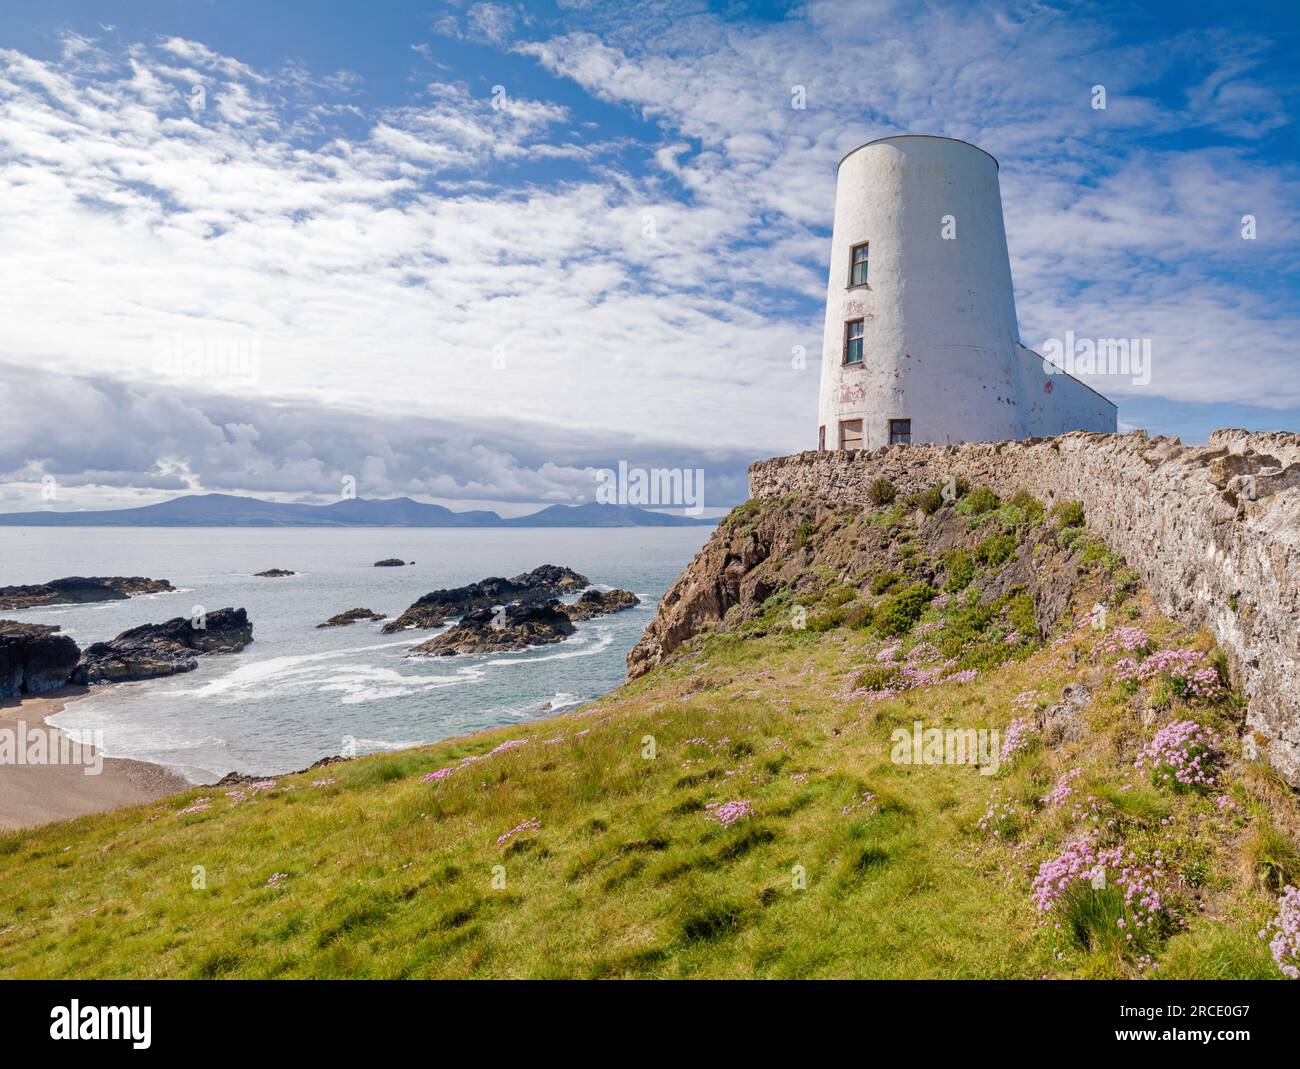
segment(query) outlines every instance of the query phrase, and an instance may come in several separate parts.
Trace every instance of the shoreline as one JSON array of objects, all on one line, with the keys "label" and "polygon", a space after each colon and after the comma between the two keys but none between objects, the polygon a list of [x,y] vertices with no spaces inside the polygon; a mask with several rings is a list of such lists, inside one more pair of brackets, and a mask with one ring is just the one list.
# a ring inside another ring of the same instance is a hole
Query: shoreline
[{"label": "shoreline", "polygon": [[95,753],[94,748],[76,743],[46,720],[89,692],[87,687],[70,685],[40,695],[0,700],[0,730],[13,731],[23,724],[28,739],[41,732],[46,738],[47,752],[57,752],[60,745],[70,748],[78,763],[30,765],[0,764],[0,831],[12,831],[152,801],[193,788],[194,784],[162,765],[134,759],[103,757],[99,774],[86,774],[85,767]]}]

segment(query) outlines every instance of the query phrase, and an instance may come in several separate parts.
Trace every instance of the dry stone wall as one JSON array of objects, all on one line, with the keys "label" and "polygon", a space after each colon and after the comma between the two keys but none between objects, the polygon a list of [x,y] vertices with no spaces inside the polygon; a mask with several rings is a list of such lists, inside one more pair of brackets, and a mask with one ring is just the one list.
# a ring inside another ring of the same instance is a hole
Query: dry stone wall
[{"label": "dry stone wall", "polygon": [[1053,438],[953,446],[899,446],[871,451],[805,453],[756,462],[749,470],[750,497],[771,498],[798,492],[838,502],[864,501],[869,484],[883,475],[905,493],[931,486],[949,474],[964,476],[973,485],[985,483],[1004,495],[1025,488],[1047,503],[1076,499],[1084,504],[1087,526],[1126,558],[1170,616],[1211,631],[1227,655],[1234,682],[1249,700],[1247,727],[1268,743],[1268,758],[1293,786],[1300,786],[1300,499],[1300,434],[1217,430],[1205,446],[1188,446],[1173,438],[1076,432]]}]

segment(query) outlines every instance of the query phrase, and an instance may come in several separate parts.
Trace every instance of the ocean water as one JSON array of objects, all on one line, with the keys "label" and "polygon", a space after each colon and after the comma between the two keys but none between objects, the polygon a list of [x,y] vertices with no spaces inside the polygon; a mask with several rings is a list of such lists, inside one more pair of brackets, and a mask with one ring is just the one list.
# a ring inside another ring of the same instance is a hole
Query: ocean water
[{"label": "ocean water", "polygon": [[[214,780],[230,770],[267,775],[294,770],[353,745],[357,753],[403,748],[546,715],[607,693],[625,680],[625,657],[652,618],[657,601],[713,530],[706,526],[678,528],[466,530],[410,529],[80,529],[0,528],[0,585],[40,582],[67,575],[139,575],[169,579],[179,590],[114,602],[3,613],[6,618],[58,624],[83,646],[140,624],[229,606],[247,608],[255,639],[242,653],[201,658],[194,672],[157,680],[96,687],[51,720],[69,733],[100,730],[106,754],[163,763],[198,783]],[[318,630],[315,625],[344,610],[362,606],[394,617],[423,593],[495,575],[513,576],[546,562],[573,567],[598,586],[627,588],[643,598],[640,607],[575,625],[578,633],[561,643],[518,653],[421,659],[403,657],[406,649],[437,631],[380,634],[381,622]],[[374,568],[373,562],[390,556],[417,562],[404,568]],[[290,578],[255,578],[253,573],[275,567],[298,572]]]}]

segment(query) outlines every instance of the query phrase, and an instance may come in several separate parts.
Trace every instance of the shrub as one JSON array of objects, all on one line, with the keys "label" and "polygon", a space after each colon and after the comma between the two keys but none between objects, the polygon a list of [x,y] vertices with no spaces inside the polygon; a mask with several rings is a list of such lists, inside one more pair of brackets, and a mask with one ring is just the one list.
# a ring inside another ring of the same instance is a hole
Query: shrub
[{"label": "shrub", "polygon": [[1022,489],[1012,495],[1007,504],[1021,513],[1025,522],[1032,526],[1041,522],[1045,513],[1045,507],[1042,502],[1027,491]]},{"label": "shrub", "polygon": [[974,551],[975,558],[979,563],[991,566],[1002,564],[1014,555],[1017,544],[1015,537],[1009,534],[1002,534],[990,537],[979,544]]},{"label": "shrub", "polygon": [[879,691],[884,689],[894,680],[898,673],[898,665],[890,663],[867,666],[855,679],[854,688],[872,691]]},{"label": "shrub", "polygon": [[914,585],[899,593],[889,597],[876,607],[874,618],[875,629],[883,636],[899,636],[907,633],[924,612],[937,592],[929,583],[922,582]]},{"label": "shrub", "polygon": [[1057,538],[1058,544],[1066,548],[1073,548],[1079,540],[1085,537],[1085,533],[1083,527],[1065,527],[1058,531]]},{"label": "shrub", "polygon": [[1059,502],[1052,507],[1050,514],[1057,521],[1059,528],[1083,527],[1085,520],[1084,510],[1081,501],[1069,501],[1067,502]]},{"label": "shrub", "polygon": [[970,552],[964,549],[958,548],[950,551],[945,555],[944,561],[948,574],[948,579],[943,589],[950,592],[958,592],[967,587],[974,576],[975,564]]},{"label": "shrub", "polygon": [[941,491],[938,487],[932,487],[926,490],[910,495],[905,502],[910,508],[918,509],[928,515],[936,513],[944,504]]},{"label": "shrub", "polygon": [[805,521],[798,526],[795,533],[795,548],[801,548],[810,542],[817,530],[817,525],[809,521]]},{"label": "shrub", "polygon": [[1006,598],[1005,607],[1008,622],[1013,629],[1027,635],[1037,636],[1038,632],[1035,601],[1032,595],[1018,589]]},{"label": "shrub", "polygon": [[989,487],[980,486],[963,498],[959,505],[959,511],[969,515],[982,515],[998,507],[1000,503],[997,495]]},{"label": "shrub", "polygon": [[885,571],[874,576],[871,582],[871,591],[873,595],[881,595],[893,587],[903,578],[897,573],[889,571]]},{"label": "shrub", "polygon": [[873,481],[867,489],[867,499],[872,505],[879,506],[887,505],[893,502],[898,494],[895,486],[889,479],[881,477]]}]

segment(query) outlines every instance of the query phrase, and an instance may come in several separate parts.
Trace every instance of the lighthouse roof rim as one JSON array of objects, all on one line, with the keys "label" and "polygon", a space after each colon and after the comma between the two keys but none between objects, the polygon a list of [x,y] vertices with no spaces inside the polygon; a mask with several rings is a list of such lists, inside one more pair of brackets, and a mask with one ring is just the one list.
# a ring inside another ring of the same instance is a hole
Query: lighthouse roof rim
[{"label": "lighthouse roof rim", "polygon": [[939,140],[953,142],[971,147],[989,157],[994,163],[996,168],[1000,171],[1000,164],[997,158],[981,147],[963,139],[937,135],[913,134],[897,134],[874,139],[858,146],[846,153],[838,163],[836,169],[837,174],[843,164],[849,157],[865,148],[878,144],[900,140],[913,139]]}]

